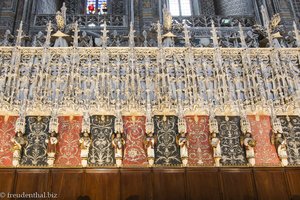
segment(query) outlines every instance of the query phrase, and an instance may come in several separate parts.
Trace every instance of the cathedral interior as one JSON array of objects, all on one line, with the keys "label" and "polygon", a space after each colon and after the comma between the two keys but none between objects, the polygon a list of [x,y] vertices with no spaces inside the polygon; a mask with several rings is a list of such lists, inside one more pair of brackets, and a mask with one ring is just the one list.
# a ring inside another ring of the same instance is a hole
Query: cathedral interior
[{"label": "cathedral interior", "polygon": [[138,200],[260,199],[300,199],[300,0],[293,0],[0,0],[0,199],[57,199]]}]

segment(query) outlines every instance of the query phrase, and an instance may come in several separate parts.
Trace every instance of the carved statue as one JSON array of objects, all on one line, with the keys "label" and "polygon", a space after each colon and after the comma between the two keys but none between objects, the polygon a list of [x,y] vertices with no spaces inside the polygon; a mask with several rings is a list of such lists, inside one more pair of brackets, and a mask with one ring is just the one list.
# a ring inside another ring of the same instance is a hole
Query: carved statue
[{"label": "carved statue", "polygon": [[121,132],[116,132],[116,133],[112,135],[112,144],[115,150],[115,157],[117,166],[120,167],[122,166],[123,153],[123,149],[125,144],[125,140],[123,139],[122,134]]},{"label": "carved statue", "polygon": [[2,46],[11,46],[14,38],[14,36],[12,35],[10,30],[6,30],[6,32],[5,32],[3,40],[0,44]]},{"label": "carved statue", "polygon": [[282,166],[286,166],[288,165],[288,161],[287,148],[286,140],[284,139],[280,136],[279,137],[277,143],[278,143],[277,152],[278,150],[278,155],[281,160]]},{"label": "carved statue", "polygon": [[55,19],[56,19],[57,26],[58,30],[63,31],[65,27],[66,23],[65,25],[65,20],[61,12],[59,11],[57,11]]},{"label": "carved statue", "polygon": [[148,132],[144,143],[145,147],[147,151],[147,153],[148,163],[150,167],[153,166],[155,157],[155,150],[154,150],[157,139],[154,135],[153,132]]},{"label": "carved statue", "polygon": [[180,134],[181,135],[177,136],[177,143],[180,147],[180,154],[182,161],[183,166],[187,166],[188,162],[188,147],[187,149],[188,142],[186,137],[186,133],[184,132],[180,132]]},{"label": "carved statue", "polygon": [[276,144],[275,145],[277,148],[278,157],[280,158],[282,166],[287,166],[288,164],[287,146],[285,138],[283,136],[283,132],[281,124],[280,119],[276,117],[275,116],[272,122],[273,135],[271,139],[272,144]]},{"label": "carved statue", "polygon": [[245,114],[242,114],[242,117],[240,121],[241,126],[241,130],[244,135],[242,136],[241,137],[241,145],[244,145],[246,152],[246,156],[249,165],[254,166],[255,164],[255,156],[254,147],[256,146],[256,142],[251,136],[251,127],[250,123]]},{"label": "carved statue", "polygon": [[221,149],[220,142],[221,142],[219,138],[218,138],[216,134],[212,134],[211,143],[211,144],[213,148],[213,155],[215,162],[215,166],[218,167],[220,166],[221,154]]},{"label": "carved statue", "polygon": [[81,36],[79,40],[79,46],[82,47],[92,47],[93,45],[93,40],[91,36],[88,36],[86,32],[84,31],[83,31]]},{"label": "carved statue", "polygon": [[252,138],[250,133],[247,133],[245,136],[244,140],[243,141],[243,145],[245,146],[246,152],[246,157],[248,161],[249,165],[254,166],[255,164],[255,155],[254,148],[256,145],[256,141]]},{"label": "carved statue", "polygon": [[43,47],[46,39],[44,33],[40,31],[39,31],[37,35],[34,36],[34,39],[32,43],[32,47]]},{"label": "carved statue", "polygon": [[221,142],[219,138],[217,137],[217,133],[219,132],[218,128],[218,124],[216,119],[214,117],[210,117],[209,122],[209,126],[210,132],[212,135],[211,140],[211,144],[213,148],[213,155],[215,162],[215,166],[218,167],[220,166],[220,161],[222,156],[221,153],[221,148],[220,144]]},{"label": "carved statue", "polygon": [[19,130],[16,134],[16,136],[10,140],[14,143],[13,148],[13,166],[18,166],[20,161],[23,149],[23,147],[25,147],[28,143],[28,141],[23,137],[23,133],[20,131]]},{"label": "carved statue", "polygon": [[169,10],[166,5],[164,5],[163,12],[163,25],[164,29],[168,32],[169,31],[171,31],[172,27],[172,16]]},{"label": "carved statue", "polygon": [[89,151],[90,146],[92,141],[91,140],[90,135],[88,131],[84,130],[79,141],[80,144],[81,152],[82,166],[85,167],[87,166],[87,162]]},{"label": "carved statue", "polygon": [[50,133],[50,137],[44,141],[47,143],[47,156],[48,154],[47,162],[49,166],[53,166],[55,160],[56,148],[58,141],[57,137],[57,133],[54,131]]}]

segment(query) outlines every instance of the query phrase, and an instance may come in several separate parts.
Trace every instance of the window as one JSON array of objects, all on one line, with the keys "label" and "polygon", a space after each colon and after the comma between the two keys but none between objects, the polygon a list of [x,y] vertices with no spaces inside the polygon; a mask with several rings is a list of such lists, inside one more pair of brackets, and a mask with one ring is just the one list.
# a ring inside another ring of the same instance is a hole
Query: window
[{"label": "window", "polygon": [[191,0],[169,0],[169,5],[170,11],[172,16],[191,16]]},{"label": "window", "polygon": [[293,5],[294,3],[293,7],[294,6],[295,13],[299,18],[300,14],[300,0],[293,0]]},{"label": "window", "polygon": [[103,14],[107,14],[107,1],[105,0],[87,0],[86,7],[86,13],[89,14],[99,14],[99,15]]}]

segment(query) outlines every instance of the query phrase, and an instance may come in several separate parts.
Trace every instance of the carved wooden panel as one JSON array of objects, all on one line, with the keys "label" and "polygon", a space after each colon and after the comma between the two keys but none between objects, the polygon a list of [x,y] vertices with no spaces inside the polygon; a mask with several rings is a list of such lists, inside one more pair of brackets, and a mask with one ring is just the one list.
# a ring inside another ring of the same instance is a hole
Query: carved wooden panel
[{"label": "carved wooden panel", "polygon": [[[3,192],[6,194],[9,193],[13,193],[14,187],[15,174],[15,170],[13,169],[1,169],[0,172],[0,193]],[[0,198],[1,199],[6,199],[4,198]]]},{"label": "carved wooden panel", "polygon": [[178,145],[176,143],[176,136],[178,133],[178,128],[177,121],[178,123],[178,118],[174,116],[167,116],[165,120],[163,116],[154,116],[155,131],[153,131],[157,134],[157,138],[158,138],[157,144],[155,147],[155,164],[164,165],[172,165],[181,164],[180,154]]},{"label": "carved wooden panel", "polygon": [[17,180],[15,188],[15,193],[18,194],[27,193],[25,194],[41,193],[50,191],[49,184],[49,170],[39,169],[24,169],[22,170],[17,170],[17,174],[16,176]]},{"label": "carved wooden panel", "polygon": [[246,164],[245,151],[240,142],[241,131],[240,130],[240,118],[235,116],[229,117],[218,116],[216,118],[218,122],[221,144],[222,156],[221,163],[224,165],[244,165]]},{"label": "carved wooden panel", "polygon": [[231,200],[238,200],[243,199],[245,200],[256,199],[255,183],[254,182],[251,169],[221,169],[221,182],[223,194],[223,199],[226,200],[226,199]]},{"label": "carved wooden panel", "polygon": [[59,138],[57,146],[57,153],[55,163],[56,165],[67,166],[76,166],[81,164],[79,141],[81,129],[82,117],[77,116],[70,119],[70,117],[66,116],[61,116],[63,117],[59,117]]},{"label": "carved wooden panel", "polygon": [[209,133],[210,135],[209,130],[208,117],[206,116],[188,116],[186,118],[188,137],[187,135],[188,141],[188,153],[189,157],[188,159],[189,165],[213,165],[214,162],[212,154],[212,148],[210,144]]},{"label": "carved wooden panel", "polygon": [[121,171],[121,199],[124,200],[130,200],[128,199],[137,200],[149,200],[153,199],[153,195],[152,193],[153,189],[152,187],[151,170],[149,169],[124,169],[122,170]]},{"label": "carved wooden panel", "polygon": [[288,158],[289,164],[300,164],[300,117],[296,116],[292,116],[284,117],[286,116],[281,116],[279,117],[283,128],[284,135],[287,141],[288,151]]},{"label": "carved wooden panel", "polygon": [[26,118],[26,123],[25,132],[24,136],[26,137],[28,141],[28,145],[25,147],[23,156],[21,162],[22,165],[32,165],[34,166],[47,165],[47,145],[44,141],[48,138],[49,132],[49,123],[50,117],[44,117],[46,116],[41,117],[37,116],[29,116],[27,117]]},{"label": "carved wooden panel", "polygon": [[89,169],[91,170],[86,170],[85,182],[83,195],[87,196],[91,199],[104,200],[119,200],[120,198],[120,175],[118,169],[104,169],[96,170]]},{"label": "carved wooden panel", "polygon": [[165,200],[173,200],[175,199],[182,200],[186,199],[186,192],[185,177],[184,170],[182,169],[154,169],[153,173],[154,187],[154,199]]},{"label": "carved wooden panel", "polygon": [[188,199],[191,200],[208,199],[212,200],[216,200],[221,198],[221,189],[219,186],[218,168],[204,168],[198,169],[188,168],[186,173],[187,185],[187,191]]},{"label": "carved wooden panel", "polygon": [[145,117],[140,116],[138,117],[133,117],[129,116],[127,117],[123,117],[124,130],[126,137],[126,142],[124,151],[124,155],[123,164],[126,165],[146,165],[147,163],[147,157],[144,146],[145,134]]},{"label": "carved wooden panel", "polygon": [[13,158],[12,148],[13,144],[12,144],[11,140],[15,135],[15,125],[17,118],[18,117],[12,116],[11,116],[6,119],[5,120],[5,116],[0,116],[0,166],[12,166],[12,156]]},{"label": "carved wooden panel", "polygon": [[251,125],[252,133],[253,138],[256,140],[255,153],[256,166],[257,165],[279,165],[280,161],[275,147],[271,142],[272,129],[271,124],[270,117],[268,116],[248,116]]},{"label": "carved wooden panel", "polygon": [[51,191],[56,194],[59,194],[59,199],[65,200],[74,199],[74,200],[78,198],[82,193],[82,186],[84,174],[84,171],[80,169],[54,169],[53,171],[52,169],[51,180]]},{"label": "carved wooden panel", "polygon": [[[285,200],[289,199],[287,189],[287,184],[285,180],[285,176],[284,171],[282,168],[277,169],[273,168],[275,169],[254,169],[254,174],[256,185],[258,197],[260,199],[278,199]],[[270,191],[271,192],[266,192],[266,191]]]},{"label": "carved wooden panel", "polygon": [[114,121],[115,117],[111,116],[92,116],[91,119],[91,132],[92,144],[90,148],[88,162],[91,165],[113,165],[115,161],[114,155],[114,151],[111,140],[112,135],[114,131]]},{"label": "carved wooden panel", "polygon": [[285,172],[289,188],[290,196],[291,194],[291,199],[300,200],[300,169],[298,168],[289,168],[285,170]]}]

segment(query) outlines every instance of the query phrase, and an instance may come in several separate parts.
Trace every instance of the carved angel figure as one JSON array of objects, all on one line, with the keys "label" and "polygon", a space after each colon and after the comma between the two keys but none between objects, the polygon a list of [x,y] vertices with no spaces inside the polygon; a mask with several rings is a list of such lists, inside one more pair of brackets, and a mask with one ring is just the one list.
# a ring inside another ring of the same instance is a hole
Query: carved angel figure
[{"label": "carved angel figure", "polygon": [[84,131],[82,134],[81,138],[79,140],[81,151],[81,152],[82,166],[85,167],[87,166],[87,162],[89,150],[91,144],[91,140],[90,135],[88,131]]},{"label": "carved angel figure", "polygon": [[16,134],[16,136],[10,140],[13,142],[13,166],[18,166],[21,158],[22,153],[24,146],[25,146],[29,143],[28,142],[23,136],[22,132],[20,131],[19,130]]},{"label": "carved angel figure", "polygon": [[155,150],[154,150],[156,142],[157,142],[157,137],[154,136],[153,132],[148,132],[144,142],[144,145],[147,151],[147,155],[149,166],[153,166],[155,157]]},{"label": "carved angel figure", "polygon": [[288,161],[287,146],[286,140],[283,138],[281,134],[278,134],[277,139],[277,149],[278,155],[281,160],[281,162],[282,166],[286,166],[288,165]]},{"label": "carved angel figure", "polygon": [[220,166],[221,154],[221,147],[220,142],[221,142],[220,140],[215,133],[213,135],[212,133],[211,144],[213,148],[213,155],[215,162],[215,166],[218,167]]},{"label": "carved angel figure", "polygon": [[177,143],[180,147],[180,154],[182,161],[183,166],[186,166],[188,163],[188,150],[187,146],[188,142],[186,135],[186,133],[185,132],[181,132],[179,136],[177,136]]},{"label": "carved angel figure", "polygon": [[255,164],[255,156],[254,147],[256,146],[256,142],[251,136],[248,132],[245,136],[245,138],[243,140],[243,145],[245,146],[246,152],[246,157],[248,161],[248,163],[252,166],[256,165]]},{"label": "carved angel figure", "polygon": [[117,166],[120,167],[122,166],[123,153],[123,149],[125,144],[125,140],[123,139],[122,134],[121,132],[116,132],[116,133],[112,135],[112,144],[115,150],[115,157]]},{"label": "carved angel figure", "polygon": [[47,162],[49,166],[53,166],[55,158],[56,150],[57,142],[58,144],[57,134],[54,130],[52,133],[51,131],[50,137],[44,141],[47,143],[47,156],[48,154]]}]

